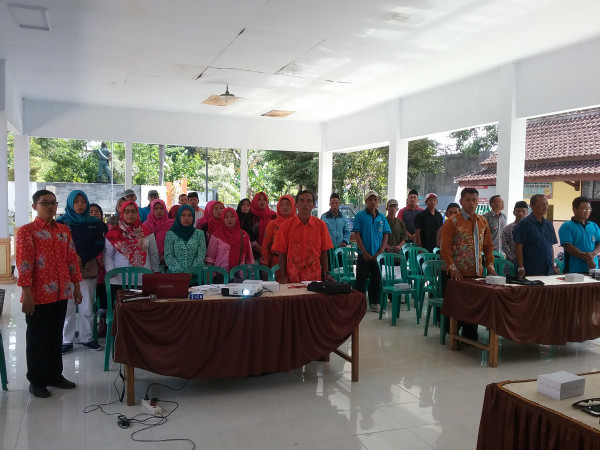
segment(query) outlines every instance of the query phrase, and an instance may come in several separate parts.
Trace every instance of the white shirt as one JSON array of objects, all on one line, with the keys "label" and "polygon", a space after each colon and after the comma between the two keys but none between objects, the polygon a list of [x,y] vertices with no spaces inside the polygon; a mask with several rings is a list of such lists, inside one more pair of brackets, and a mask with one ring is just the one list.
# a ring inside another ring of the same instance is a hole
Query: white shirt
[{"label": "white shirt", "polygon": [[[115,268],[127,267],[131,267],[131,263],[124,255],[117,251],[110,241],[105,238],[104,261],[106,273]],[[159,272],[160,268],[160,259],[156,243],[154,234],[150,234],[144,238],[146,240],[147,248],[146,259],[144,267],[154,272]],[[122,284],[122,279],[120,274],[110,279],[112,284]],[[141,276],[138,280],[138,285],[141,285]]]}]

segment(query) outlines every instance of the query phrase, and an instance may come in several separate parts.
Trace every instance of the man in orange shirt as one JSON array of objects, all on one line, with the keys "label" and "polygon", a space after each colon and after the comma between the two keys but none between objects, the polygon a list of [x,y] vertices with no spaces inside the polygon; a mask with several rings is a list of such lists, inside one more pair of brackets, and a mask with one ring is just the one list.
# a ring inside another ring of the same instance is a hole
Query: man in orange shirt
[{"label": "man in orange shirt", "polygon": [[[448,276],[453,280],[461,280],[465,277],[481,277],[483,273],[482,251],[484,255],[486,268],[489,275],[495,275],[493,255],[493,244],[489,225],[486,220],[475,212],[478,204],[478,191],[473,188],[464,188],[461,192],[460,203],[462,207],[462,211],[447,219],[441,229],[441,258],[446,262],[447,270],[447,277],[442,277],[444,288]],[[477,341],[477,324],[470,324],[462,323],[462,336]]]},{"label": "man in orange shirt", "polygon": [[297,194],[296,201],[298,209],[298,214],[282,223],[271,250],[278,252],[280,268],[277,279],[281,283],[296,283],[302,281],[318,281],[323,280],[334,281],[329,274],[327,250],[334,248],[325,222],[311,215],[315,202],[314,194],[304,189]]},{"label": "man in orange shirt", "polygon": [[16,238],[16,261],[19,275],[17,284],[22,287],[22,310],[26,315],[26,345],[27,377],[30,383],[29,391],[36,397],[46,398],[51,395],[47,388],[48,386],[71,390],[76,387],[75,383],[66,380],[62,374],[63,369],[61,348],[62,342],[62,333],[67,305],[67,299],[73,298],[76,306],[83,300],[78,281],[82,280],[76,251],[68,226],[54,222],[58,203],[53,192],[41,190],[34,193],[32,207],[37,213],[37,217],[33,222],[19,228]]}]

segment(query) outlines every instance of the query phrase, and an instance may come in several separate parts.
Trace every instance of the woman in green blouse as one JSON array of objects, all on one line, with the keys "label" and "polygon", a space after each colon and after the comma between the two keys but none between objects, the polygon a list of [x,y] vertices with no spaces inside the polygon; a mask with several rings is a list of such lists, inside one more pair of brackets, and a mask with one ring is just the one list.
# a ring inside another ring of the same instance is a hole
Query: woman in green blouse
[{"label": "woman in green blouse", "polygon": [[188,205],[182,205],[177,212],[175,221],[170,229],[167,233],[165,239],[164,258],[170,272],[183,272],[193,266],[204,265],[204,261],[206,252],[206,243],[203,230],[199,230],[194,227],[194,211],[192,207]]}]

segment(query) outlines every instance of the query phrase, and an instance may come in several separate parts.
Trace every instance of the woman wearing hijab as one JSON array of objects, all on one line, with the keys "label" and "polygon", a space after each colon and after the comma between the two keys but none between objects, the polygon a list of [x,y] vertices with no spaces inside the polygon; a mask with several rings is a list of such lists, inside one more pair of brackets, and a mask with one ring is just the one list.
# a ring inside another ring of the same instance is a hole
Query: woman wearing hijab
[{"label": "woman wearing hijab", "polygon": [[194,209],[189,205],[181,205],[176,214],[175,221],[166,235],[164,246],[164,255],[165,261],[171,272],[183,272],[193,266],[204,265],[204,261],[206,252],[206,244],[204,232],[194,227]]},{"label": "woman wearing hijab", "polygon": [[241,230],[238,217],[234,208],[226,208],[223,212],[223,226],[215,231],[209,243],[206,258],[206,263],[218,266],[228,271],[235,266],[242,264],[254,264],[254,259],[252,249],[248,235],[245,231]]},{"label": "woman wearing hijab", "polygon": [[209,244],[211,236],[217,229],[221,227],[222,221],[222,215],[224,208],[224,204],[221,202],[212,200],[207,203],[204,216],[196,221],[196,227],[204,232],[207,246]]},{"label": "woman wearing hijab", "polygon": [[253,216],[252,221],[252,235],[256,238],[252,242],[253,251],[256,259],[260,259],[262,251],[262,246],[267,226],[270,221],[274,220],[276,213],[269,208],[267,195],[263,192],[259,192],[254,196],[250,205],[250,209]]},{"label": "woman wearing hijab", "polygon": [[[104,258],[105,268],[107,272],[115,268],[126,267],[144,267],[154,272],[159,272],[160,268],[159,256],[155,238],[150,228],[142,224],[140,219],[137,205],[132,201],[126,201],[121,205],[120,218],[118,224],[108,231],[105,237],[105,251]],[[121,275],[117,275],[111,279],[111,285],[121,286]],[[141,278],[137,284],[141,284]]]},{"label": "woman wearing hijab", "polygon": [[92,328],[94,316],[93,305],[98,273],[96,258],[102,252],[104,245],[102,222],[97,218],[90,215],[90,205],[86,194],[80,190],[74,190],[68,195],[65,213],[56,221],[67,225],[70,229],[77,253],[83,279],[80,283],[82,298],[81,304],[77,307],[72,299],[68,300],[63,332],[62,354],[66,353],[73,349],[73,343],[75,338],[76,316],[77,310],[79,313],[79,340],[87,348],[98,351],[103,349],[93,339]]},{"label": "woman wearing hijab", "polygon": [[160,261],[163,265],[165,263],[164,256],[164,247],[166,235],[169,230],[174,223],[174,219],[169,219],[167,214],[166,205],[162,199],[155,199],[150,204],[150,212],[144,224],[149,227],[154,234],[159,254]]},{"label": "woman wearing hijab", "polygon": [[250,200],[247,198],[243,198],[238,204],[236,211],[240,222],[240,226],[242,230],[246,231],[249,235],[251,242],[256,240],[251,233],[252,233],[252,218],[253,216],[250,210]]},{"label": "woman wearing hijab", "polygon": [[296,209],[294,197],[290,195],[285,195],[279,198],[277,206],[277,215],[276,219],[268,223],[262,246],[261,264],[271,268],[278,263],[278,253],[271,250],[271,249],[280,226],[284,221],[296,215]]}]

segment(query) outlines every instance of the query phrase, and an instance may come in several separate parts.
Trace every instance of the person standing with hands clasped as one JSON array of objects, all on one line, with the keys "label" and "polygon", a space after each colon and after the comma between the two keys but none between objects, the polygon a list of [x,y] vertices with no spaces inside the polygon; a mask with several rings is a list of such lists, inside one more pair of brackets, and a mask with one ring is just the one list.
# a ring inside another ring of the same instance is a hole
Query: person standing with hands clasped
[{"label": "person standing with hands clasped", "polygon": [[[478,191],[473,188],[464,188],[461,192],[460,204],[462,207],[462,211],[447,219],[441,229],[441,257],[447,265],[447,273],[442,271],[442,287],[444,291],[448,278],[455,280],[461,280],[465,277],[479,277],[483,276],[484,263],[489,275],[496,275],[494,268],[493,247],[491,234],[488,222],[481,216],[475,213],[478,205]],[[461,336],[473,340],[478,340],[478,325],[460,322],[459,325],[462,329]],[[485,257],[482,261],[482,252]]]},{"label": "person standing with hands clasped", "polygon": [[68,227],[54,221],[58,203],[54,194],[47,190],[39,190],[34,194],[32,207],[38,214],[33,222],[19,228],[16,238],[16,261],[19,274],[18,284],[22,289],[22,310],[26,315],[26,344],[27,378],[30,383],[29,390],[35,397],[44,398],[50,397],[48,386],[71,390],[77,386],[62,375],[63,367],[61,350],[63,329],[68,299],[73,298],[75,305],[81,304],[82,298],[79,283],[82,279],[74,243]]},{"label": "person standing with hands clasped", "polygon": [[548,201],[543,194],[535,194],[530,199],[531,214],[520,221],[514,229],[513,234],[515,246],[515,254],[518,266],[518,276],[523,277],[527,275],[550,275],[559,273],[558,269],[554,263],[553,246],[557,241],[556,234],[552,223],[544,217],[547,213],[548,209]]},{"label": "person standing with hands clasped", "polygon": [[388,241],[388,237],[391,233],[391,229],[385,216],[378,211],[379,197],[377,193],[371,190],[366,193],[365,197],[366,209],[360,212],[355,216],[353,228],[355,235],[359,252],[356,268],[356,289],[364,293],[367,279],[370,278],[370,282],[368,296],[369,298],[370,310],[374,312],[379,312],[379,300],[381,285],[381,275],[380,270],[377,264],[377,257],[384,252]]}]

